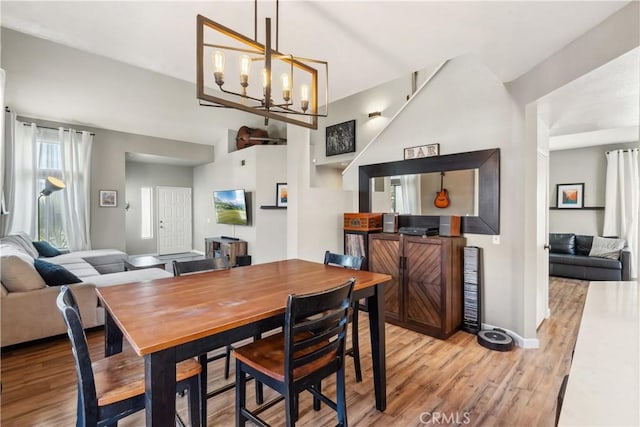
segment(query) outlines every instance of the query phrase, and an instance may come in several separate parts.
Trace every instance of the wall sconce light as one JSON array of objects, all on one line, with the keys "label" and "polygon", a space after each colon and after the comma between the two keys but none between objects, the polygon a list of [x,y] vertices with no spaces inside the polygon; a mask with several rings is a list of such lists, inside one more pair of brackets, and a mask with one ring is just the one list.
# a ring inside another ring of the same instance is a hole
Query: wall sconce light
[{"label": "wall sconce light", "polygon": [[382,116],[382,112],[378,111],[376,111],[368,114],[368,117],[371,118],[380,117]]}]

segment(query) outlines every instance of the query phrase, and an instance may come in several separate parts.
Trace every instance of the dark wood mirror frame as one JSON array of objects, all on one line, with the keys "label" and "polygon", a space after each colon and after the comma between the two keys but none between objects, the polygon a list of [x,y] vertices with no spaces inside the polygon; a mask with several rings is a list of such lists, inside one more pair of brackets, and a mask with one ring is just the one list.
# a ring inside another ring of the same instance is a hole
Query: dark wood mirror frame
[{"label": "dark wood mirror frame", "polygon": [[[477,216],[461,216],[461,231],[464,233],[500,235],[500,149],[489,149],[477,151],[376,164],[359,166],[359,212],[371,212],[371,178],[390,176],[470,169],[479,169],[478,191],[479,199]],[[399,226],[425,227],[438,226],[440,216],[399,215]]]}]

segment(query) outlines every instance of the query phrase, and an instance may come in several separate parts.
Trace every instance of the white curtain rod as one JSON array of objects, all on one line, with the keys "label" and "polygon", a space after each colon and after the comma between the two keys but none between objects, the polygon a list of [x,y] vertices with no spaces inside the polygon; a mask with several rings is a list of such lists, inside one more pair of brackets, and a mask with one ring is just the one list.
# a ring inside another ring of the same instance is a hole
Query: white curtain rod
[{"label": "white curtain rod", "polygon": [[[26,126],[30,126],[34,124],[38,127],[46,129],[55,130],[59,130],[59,128],[56,128],[45,126],[40,125],[36,123],[21,122]],[[63,127],[63,131],[67,132],[70,130],[68,129],[64,129]],[[95,133],[91,133],[90,131],[90,135],[95,137]],[[76,131],[76,133],[82,133],[82,131]]]}]

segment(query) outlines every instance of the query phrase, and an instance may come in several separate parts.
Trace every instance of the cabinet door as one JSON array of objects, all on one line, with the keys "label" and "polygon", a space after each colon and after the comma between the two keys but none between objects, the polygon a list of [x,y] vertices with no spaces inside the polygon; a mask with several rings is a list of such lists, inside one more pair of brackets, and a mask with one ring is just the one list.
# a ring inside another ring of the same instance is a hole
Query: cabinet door
[{"label": "cabinet door", "polygon": [[373,272],[388,274],[392,276],[392,279],[384,284],[384,291],[385,313],[387,317],[391,319],[400,320],[401,289],[399,283],[399,238],[383,238],[387,236],[371,235],[369,243],[369,270]]},{"label": "cabinet door", "polygon": [[443,314],[442,299],[442,268],[441,243],[439,239],[407,238],[404,243],[404,254],[406,258],[405,274],[407,287],[406,312],[406,321],[419,327],[434,328],[440,329],[442,325]]}]

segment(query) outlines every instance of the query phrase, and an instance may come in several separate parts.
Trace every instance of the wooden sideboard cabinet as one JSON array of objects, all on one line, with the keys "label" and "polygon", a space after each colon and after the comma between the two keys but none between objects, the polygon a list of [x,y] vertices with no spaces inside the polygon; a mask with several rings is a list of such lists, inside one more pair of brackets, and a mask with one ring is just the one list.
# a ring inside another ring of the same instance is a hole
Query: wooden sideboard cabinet
[{"label": "wooden sideboard cabinet", "polygon": [[247,255],[247,241],[230,239],[222,237],[213,237],[211,238],[205,238],[205,257],[209,258],[213,258],[217,256],[229,256],[230,266],[236,266],[237,264],[236,256],[243,256]]},{"label": "wooden sideboard cabinet", "polygon": [[461,327],[462,319],[462,266],[465,241],[464,237],[427,237],[380,233],[369,235],[369,270],[373,272],[385,273],[392,276],[392,280],[385,285],[384,290],[386,320],[393,324],[438,338],[445,339]]}]

